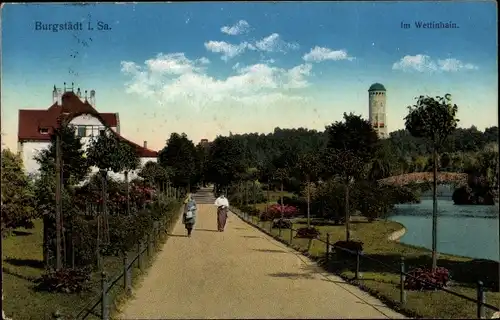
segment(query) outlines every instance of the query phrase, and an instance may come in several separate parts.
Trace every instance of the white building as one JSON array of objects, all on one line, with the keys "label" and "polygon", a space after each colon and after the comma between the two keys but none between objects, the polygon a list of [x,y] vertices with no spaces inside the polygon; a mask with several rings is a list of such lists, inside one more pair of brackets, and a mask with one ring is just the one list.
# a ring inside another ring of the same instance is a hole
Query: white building
[{"label": "white building", "polygon": [[386,89],[382,84],[378,83],[373,83],[370,87],[368,91],[369,95],[369,120],[372,125],[379,136],[379,138],[388,138],[386,115]]},{"label": "white building", "polygon": [[[48,109],[42,110],[33,109],[25,110],[19,110],[18,135],[18,150],[23,160],[24,166],[28,173],[36,173],[39,167],[34,158],[39,151],[46,148],[50,145],[50,138],[54,128],[57,127],[57,120],[60,115],[67,113],[79,113],[80,115],[71,120],[69,124],[76,127],[76,135],[81,138],[86,149],[92,139],[96,137],[107,127],[116,132],[121,139],[134,147],[139,156],[141,161],[141,165],[149,161],[157,161],[158,153],[147,148],[147,141],[141,146],[124,138],[120,134],[120,125],[118,113],[100,113],[95,110],[95,90],[91,91],[88,97],[86,90],[83,96],[79,88],[76,93],[71,88],[68,92],[66,89],[60,90],[54,86],[53,95],[53,103]],[[123,175],[111,173],[109,174],[116,178],[123,179]],[[136,177],[137,172],[131,172],[129,176],[131,180]],[[94,172],[98,170],[97,168],[92,168]]]}]

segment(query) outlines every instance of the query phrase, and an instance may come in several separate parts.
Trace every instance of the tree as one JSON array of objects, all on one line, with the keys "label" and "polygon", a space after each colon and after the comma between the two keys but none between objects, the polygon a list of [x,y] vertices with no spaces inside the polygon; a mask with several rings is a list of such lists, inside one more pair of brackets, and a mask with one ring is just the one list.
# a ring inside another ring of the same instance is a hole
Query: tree
[{"label": "tree", "polygon": [[56,136],[59,132],[61,138],[62,164],[62,181],[65,186],[78,184],[80,182],[86,179],[86,178],[90,172],[90,166],[85,156],[84,146],[80,139],[75,135],[75,127],[71,126],[69,126],[56,129],[53,135],[51,135],[51,142],[48,148],[41,150],[34,158],[40,167],[39,172],[55,175],[56,143]]},{"label": "tree", "polygon": [[284,217],[284,201],[283,203],[284,181],[288,178],[289,174],[289,171],[285,168],[277,168],[275,172],[273,178],[274,176],[274,180],[276,180],[280,182],[280,194],[281,214],[281,219],[285,218]]},{"label": "tree", "polygon": [[422,96],[418,97],[415,105],[408,107],[409,111],[408,115],[404,118],[406,129],[410,132],[412,136],[425,139],[432,146],[433,166],[433,201],[432,246],[432,271],[436,270],[437,266],[437,183],[438,161],[438,154],[447,139],[453,132],[456,128],[459,121],[456,116],[458,109],[457,105],[451,103],[451,95],[447,94],[443,97],[438,96],[436,97]]},{"label": "tree", "polygon": [[31,228],[33,225],[31,220],[35,217],[34,202],[35,200],[32,186],[27,176],[24,172],[21,158],[7,149],[3,149],[1,153],[1,186],[2,184],[1,195],[2,223],[1,227],[2,235],[5,229],[11,229],[21,227]]},{"label": "tree", "polygon": [[[37,212],[46,212],[43,216],[44,226],[44,256],[48,258],[49,252],[49,244],[52,243],[52,230],[55,224],[56,231],[55,234],[56,240],[55,253],[57,262],[56,267],[61,267],[62,250],[63,222],[65,210],[63,210],[61,216],[56,218],[57,214],[56,188],[56,174],[57,139],[58,135],[60,139],[61,163],[62,167],[61,171],[61,194],[63,197],[68,188],[86,179],[90,171],[90,166],[85,157],[85,152],[82,141],[75,134],[75,127],[70,125],[54,129],[49,147],[41,151],[35,158],[40,167],[40,179],[38,179],[36,189],[37,208],[43,208],[43,211],[39,210]],[[50,192],[43,196],[39,196],[44,192]],[[46,264],[48,267],[48,259],[45,259]],[[55,187],[51,190],[49,186]]]},{"label": "tree", "polygon": [[351,210],[349,206],[349,188],[352,183],[364,175],[367,164],[371,161],[375,154],[379,145],[379,140],[375,131],[369,122],[357,115],[344,113],[344,122],[338,122],[326,127],[326,131],[328,138],[327,148],[324,154],[324,162],[333,165],[323,168],[323,177],[328,178],[335,175],[340,176],[345,186],[345,213],[346,241],[350,241],[350,220]]},{"label": "tree", "polygon": [[299,175],[300,178],[305,180],[305,189],[307,205],[307,227],[310,228],[310,224],[311,216],[310,212],[311,194],[312,187],[311,184],[313,181],[317,181],[317,176],[321,169],[319,159],[315,153],[305,153],[300,155],[297,163],[295,173]]},{"label": "tree", "polygon": [[191,183],[196,175],[197,169],[197,155],[196,148],[191,140],[189,140],[185,134],[172,133],[167,142],[167,145],[159,152],[158,163],[164,168],[170,167],[172,171],[171,181],[175,187],[179,187],[186,188],[188,193],[190,191]]},{"label": "tree", "polygon": [[140,166],[140,159],[136,151],[130,144],[121,141],[119,145],[119,152],[121,156],[122,162],[122,169],[124,173],[125,183],[126,187],[127,209],[127,214],[130,215],[130,194],[129,177],[128,175],[130,171],[135,170]]},{"label": "tree", "polygon": [[208,166],[207,167],[207,173],[210,181],[216,184],[217,190],[219,192],[228,186],[233,182],[238,180],[238,176],[246,171],[245,152],[242,144],[239,140],[227,137],[218,136],[213,142],[210,149]]},{"label": "tree", "polygon": [[345,203],[344,207],[345,211],[345,221],[346,241],[350,241],[350,220],[352,208],[350,208],[350,202],[349,195],[351,186],[361,175],[365,168],[365,164],[352,150],[340,150],[334,153],[330,148],[330,152],[327,155],[327,163],[335,164],[332,169],[341,180],[345,186],[345,197],[344,199]]},{"label": "tree", "polygon": [[139,171],[138,176],[145,180],[150,186],[153,186],[161,189],[163,184],[168,182],[170,177],[173,173],[171,169],[163,167],[157,163],[152,161],[147,161],[149,162],[145,163],[141,170]]},{"label": "tree", "polygon": [[206,183],[206,175],[210,146],[209,144],[199,143],[196,146],[197,170],[196,168],[197,176],[196,180],[200,182],[204,187]]},{"label": "tree", "polygon": [[362,162],[367,163],[373,158],[379,145],[379,140],[377,134],[370,123],[366,120],[357,115],[344,113],[344,122],[335,122],[335,123],[326,127],[326,133],[328,137],[327,149],[334,150],[349,150],[355,154]]},{"label": "tree", "polygon": [[112,171],[116,173],[129,170],[138,164],[139,161],[136,152],[113,132],[109,129],[96,139],[92,140],[87,151],[87,160],[90,165],[99,168],[101,174],[102,184],[102,217],[103,221],[102,234],[104,238],[101,244],[100,233],[98,233],[99,241],[99,245],[109,243],[109,230],[108,215],[107,200],[108,196],[107,191],[107,177],[108,171]]}]

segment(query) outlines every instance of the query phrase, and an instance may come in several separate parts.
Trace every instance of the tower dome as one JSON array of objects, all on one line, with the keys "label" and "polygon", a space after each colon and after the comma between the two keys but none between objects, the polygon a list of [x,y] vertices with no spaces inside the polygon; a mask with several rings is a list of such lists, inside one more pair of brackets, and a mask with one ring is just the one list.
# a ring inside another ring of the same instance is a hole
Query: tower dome
[{"label": "tower dome", "polygon": [[375,83],[371,85],[368,91],[386,91],[385,87],[383,87],[385,86],[379,83]]}]

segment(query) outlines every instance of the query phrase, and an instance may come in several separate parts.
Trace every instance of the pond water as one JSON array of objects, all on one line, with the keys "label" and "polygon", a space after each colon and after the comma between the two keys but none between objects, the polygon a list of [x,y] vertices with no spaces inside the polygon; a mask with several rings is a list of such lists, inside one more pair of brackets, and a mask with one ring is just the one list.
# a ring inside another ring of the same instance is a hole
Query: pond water
[{"label": "pond water", "polygon": [[[449,195],[443,194],[438,199],[438,219],[437,248],[439,252],[475,258],[499,261],[499,209],[498,204],[494,206],[455,206]],[[432,249],[432,199],[424,195],[420,204],[407,204],[397,205],[392,215],[389,219],[403,224],[407,230],[406,234],[399,240],[403,243]]]}]

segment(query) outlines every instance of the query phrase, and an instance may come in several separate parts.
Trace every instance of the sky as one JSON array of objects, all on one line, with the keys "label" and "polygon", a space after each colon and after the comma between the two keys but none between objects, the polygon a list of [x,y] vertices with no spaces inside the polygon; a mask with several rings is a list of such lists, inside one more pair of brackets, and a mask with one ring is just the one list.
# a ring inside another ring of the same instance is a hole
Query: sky
[{"label": "sky", "polygon": [[[160,150],[172,132],[185,132],[196,144],[201,138],[213,139],[218,135],[251,132],[272,132],[275,127],[285,128],[302,127],[321,130],[327,125],[342,120],[343,112],[353,112],[368,118],[368,89],[372,83],[381,82],[387,89],[387,125],[391,132],[404,127],[404,117],[417,96],[451,94],[459,108],[458,117],[462,127],[476,126],[480,129],[498,124],[497,9],[494,1],[454,2],[378,2],[215,2],[73,5],[51,4],[5,4],[2,9],[2,87],[1,102],[3,143],[8,147],[16,149],[18,109],[47,109],[52,103],[52,89],[72,82],[83,90],[96,90],[96,109],[101,112],[119,112],[122,136],[139,143],[146,140],[150,148]],[[62,24],[67,22],[73,25],[81,22],[83,30],[37,30],[37,25]],[[417,28],[419,22],[452,22],[456,28]]]}]

